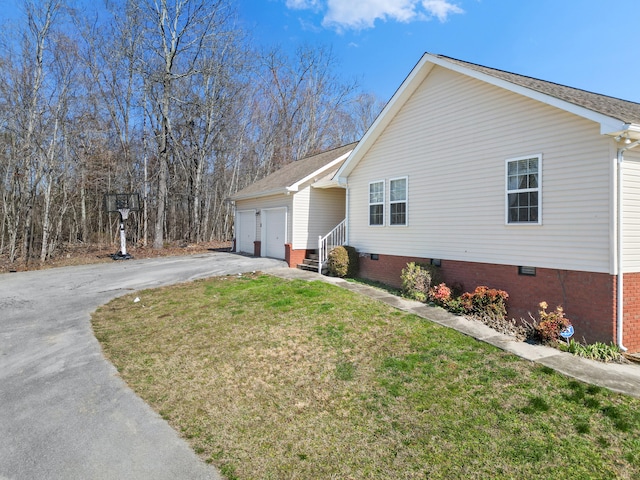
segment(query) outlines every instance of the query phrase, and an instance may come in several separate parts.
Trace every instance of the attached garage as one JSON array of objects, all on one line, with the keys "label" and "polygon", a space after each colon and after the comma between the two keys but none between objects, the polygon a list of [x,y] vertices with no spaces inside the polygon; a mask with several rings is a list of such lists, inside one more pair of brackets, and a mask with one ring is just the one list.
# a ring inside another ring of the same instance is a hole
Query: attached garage
[{"label": "attached garage", "polygon": [[254,254],[254,242],[256,238],[256,209],[250,210],[237,211],[235,230],[236,246],[236,252],[251,254]]},{"label": "attached garage", "polygon": [[274,208],[272,209],[263,209],[261,213],[262,226],[261,233],[262,256],[280,259],[285,259],[285,243],[287,243],[287,208]]},{"label": "attached garage", "polygon": [[235,233],[236,251],[264,257],[283,259],[292,267],[303,262],[307,255],[318,249],[318,237],[326,234],[345,219],[346,189],[332,180],[333,175],[342,164],[355,146],[354,143],[289,163],[266,177],[236,193],[229,198],[235,206]]}]

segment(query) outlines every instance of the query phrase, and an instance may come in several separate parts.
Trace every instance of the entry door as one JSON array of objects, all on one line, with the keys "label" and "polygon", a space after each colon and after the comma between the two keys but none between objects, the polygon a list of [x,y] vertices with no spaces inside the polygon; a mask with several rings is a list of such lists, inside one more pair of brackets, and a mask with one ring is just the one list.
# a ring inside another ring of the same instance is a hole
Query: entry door
[{"label": "entry door", "polygon": [[286,229],[287,225],[286,220],[286,208],[273,209],[262,210],[262,229],[263,233],[262,246],[262,256],[280,259],[285,259]]},{"label": "entry door", "polygon": [[247,211],[238,211],[236,219],[237,222],[236,227],[236,241],[237,243],[236,248],[238,252],[247,253],[253,255],[254,253],[254,244],[256,233],[256,216],[255,211],[251,210]]}]

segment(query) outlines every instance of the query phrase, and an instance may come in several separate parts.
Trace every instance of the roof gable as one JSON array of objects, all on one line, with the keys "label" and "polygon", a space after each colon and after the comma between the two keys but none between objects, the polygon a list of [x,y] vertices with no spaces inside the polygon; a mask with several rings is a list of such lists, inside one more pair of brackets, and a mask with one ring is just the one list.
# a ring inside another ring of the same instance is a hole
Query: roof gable
[{"label": "roof gable", "polygon": [[434,55],[426,53],[410,73],[335,176],[340,182],[344,182],[347,177],[400,110],[437,65],[442,67],[553,106],[585,118],[600,124],[601,133],[614,136],[627,132],[631,138],[640,138],[640,104],[594,93],[541,80],[470,63],[440,55]]},{"label": "roof gable", "polygon": [[298,191],[299,187],[306,182],[315,178],[324,178],[331,172],[335,173],[355,147],[356,143],[346,145],[295,161],[288,164],[264,178],[246,187],[230,197],[231,200],[239,200]]},{"label": "roof gable", "polygon": [[[436,61],[440,60],[440,65],[470,76],[480,79],[512,91],[519,93],[601,123],[615,123],[620,122],[625,125],[640,124],[640,104],[555,83],[487,67],[463,61],[440,55],[429,55]],[[602,116],[610,118],[605,120]]]}]

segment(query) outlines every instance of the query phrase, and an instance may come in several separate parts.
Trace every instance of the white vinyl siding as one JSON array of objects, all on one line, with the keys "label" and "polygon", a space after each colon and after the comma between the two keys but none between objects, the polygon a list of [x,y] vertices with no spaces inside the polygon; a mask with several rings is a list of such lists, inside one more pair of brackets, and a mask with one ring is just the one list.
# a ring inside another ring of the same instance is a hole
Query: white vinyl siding
[{"label": "white vinyl siding", "polygon": [[623,254],[624,268],[624,272],[640,272],[640,152],[633,150],[624,152],[624,162],[622,163],[624,183],[623,235],[624,241],[624,250]]},{"label": "white vinyl siding", "polygon": [[389,225],[394,226],[406,226],[408,218],[408,178],[406,177],[390,179],[389,184]]},{"label": "white vinyl siding", "polygon": [[[611,140],[600,135],[600,125],[556,108],[436,66],[422,84],[408,100],[349,176],[348,181],[350,190],[349,233],[350,244],[362,252],[432,258],[601,272],[610,272],[611,220]],[[505,160],[536,152],[543,155],[544,169],[542,178],[544,225],[533,230],[530,225],[505,225]],[[406,228],[369,228],[369,183],[373,179],[396,178],[399,170],[410,175],[412,187],[407,191],[412,219]]]},{"label": "white vinyl siding", "polygon": [[369,210],[368,214],[370,226],[380,226],[384,225],[385,187],[385,181],[375,181],[369,183],[369,190],[368,194],[369,202]]},{"label": "white vinyl siding", "polygon": [[293,229],[292,248],[296,250],[305,249],[318,249],[318,236],[324,236],[338,224],[345,219],[345,189],[337,188],[317,189],[309,186],[294,194],[293,204],[294,208],[292,214]]}]

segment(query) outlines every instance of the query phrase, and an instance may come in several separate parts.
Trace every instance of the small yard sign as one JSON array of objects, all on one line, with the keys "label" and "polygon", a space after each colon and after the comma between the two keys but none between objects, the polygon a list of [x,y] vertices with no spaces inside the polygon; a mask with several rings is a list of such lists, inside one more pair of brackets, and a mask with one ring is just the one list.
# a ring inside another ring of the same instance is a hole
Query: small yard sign
[{"label": "small yard sign", "polygon": [[574,328],[571,324],[569,326],[561,331],[560,334],[567,342],[568,343],[569,342],[569,338],[573,336],[574,334]]}]

